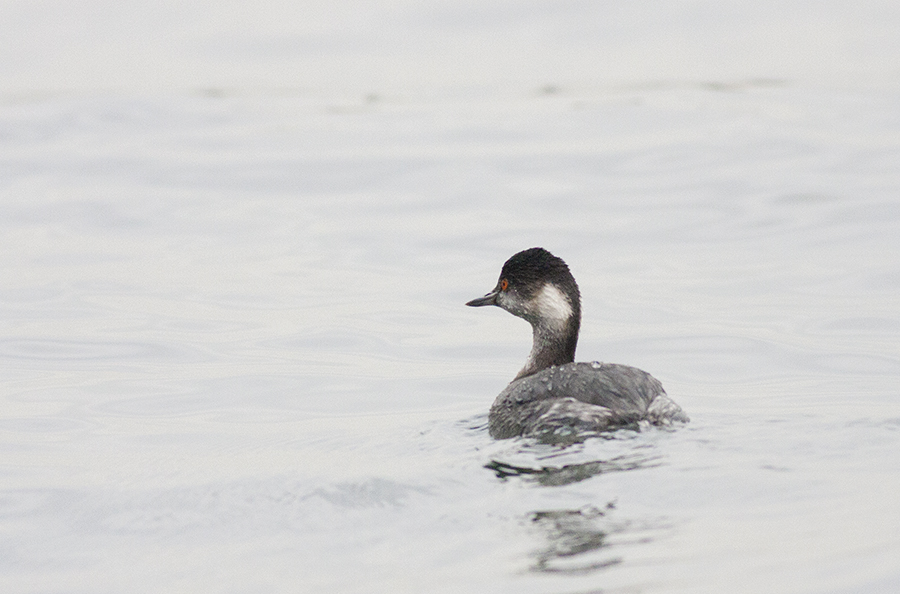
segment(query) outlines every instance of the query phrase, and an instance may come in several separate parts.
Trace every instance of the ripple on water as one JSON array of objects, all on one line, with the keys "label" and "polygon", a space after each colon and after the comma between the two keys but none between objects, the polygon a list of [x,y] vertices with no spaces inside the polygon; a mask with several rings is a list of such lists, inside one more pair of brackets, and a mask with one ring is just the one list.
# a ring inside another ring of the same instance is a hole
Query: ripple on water
[{"label": "ripple on water", "polygon": [[319,485],[289,479],[268,477],[264,479],[175,487],[166,489],[93,493],[90,497],[79,491],[63,491],[44,495],[38,500],[28,497],[33,491],[0,492],[0,502],[6,502],[18,513],[71,516],[71,521],[92,532],[110,531],[121,534],[165,534],[180,535],[188,531],[203,531],[219,529],[236,530],[242,533],[267,533],[276,530],[335,528],[351,520],[345,515],[352,510],[362,511],[382,508],[393,513],[399,512],[413,495],[427,495],[427,489],[382,478],[373,478],[350,482]]},{"label": "ripple on water", "polygon": [[17,360],[54,361],[103,361],[129,359],[168,359],[176,356],[176,349],[164,345],[145,342],[57,340],[23,338],[0,340],[0,358]]},{"label": "ripple on water", "polygon": [[66,433],[81,430],[91,426],[87,421],[60,417],[7,417],[0,420],[0,431],[15,433],[42,433],[46,434],[57,433]]}]

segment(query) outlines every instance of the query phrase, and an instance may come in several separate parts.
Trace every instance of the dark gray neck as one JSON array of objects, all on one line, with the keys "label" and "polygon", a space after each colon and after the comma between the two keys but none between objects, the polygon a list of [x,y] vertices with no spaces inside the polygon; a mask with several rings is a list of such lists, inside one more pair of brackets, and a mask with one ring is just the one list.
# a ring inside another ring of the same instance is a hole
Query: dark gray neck
[{"label": "dark gray neck", "polygon": [[574,361],[580,324],[580,311],[566,320],[537,322],[532,324],[533,330],[533,346],[525,365],[514,379],[525,377],[552,366],[566,364]]}]

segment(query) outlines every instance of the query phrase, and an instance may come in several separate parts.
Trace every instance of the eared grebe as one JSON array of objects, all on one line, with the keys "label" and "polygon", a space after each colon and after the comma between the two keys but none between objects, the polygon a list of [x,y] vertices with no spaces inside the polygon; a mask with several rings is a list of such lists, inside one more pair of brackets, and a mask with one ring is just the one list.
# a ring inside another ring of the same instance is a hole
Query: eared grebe
[{"label": "eared grebe", "polygon": [[581,320],[580,294],[578,287],[565,262],[542,248],[532,248],[513,255],[504,263],[497,286],[485,296],[468,302],[468,306],[495,305],[529,322],[533,329],[533,346],[524,367],[495,400],[489,414],[490,434],[497,439],[524,435],[543,437],[563,436],[574,433],[602,431],[624,426],[633,426],[643,421],[658,425],[689,420],[680,407],[668,397],[659,381],[644,371],[629,366],[604,363],[573,363]]}]

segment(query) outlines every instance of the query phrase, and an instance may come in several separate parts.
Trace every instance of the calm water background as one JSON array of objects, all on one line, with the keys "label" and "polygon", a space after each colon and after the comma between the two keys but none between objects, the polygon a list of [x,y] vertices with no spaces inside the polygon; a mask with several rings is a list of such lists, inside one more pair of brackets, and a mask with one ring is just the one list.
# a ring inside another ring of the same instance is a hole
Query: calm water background
[{"label": "calm water background", "polygon": [[[3,592],[895,592],[900,590],[900,154],[900,11],[894,3],[632,2],[241,3],[4,2],[0,7],[0,564]],[[461,304],[493,287],[502,262],[515,251],[540,244],[566,259],[583,289],[585,315],[578,357],[633,364],[653,372],[693,419],[677,431],[623,432],[567,448],[488,438],[485,412],[531,348],[528,325],[498,310],[471,310]]]}]

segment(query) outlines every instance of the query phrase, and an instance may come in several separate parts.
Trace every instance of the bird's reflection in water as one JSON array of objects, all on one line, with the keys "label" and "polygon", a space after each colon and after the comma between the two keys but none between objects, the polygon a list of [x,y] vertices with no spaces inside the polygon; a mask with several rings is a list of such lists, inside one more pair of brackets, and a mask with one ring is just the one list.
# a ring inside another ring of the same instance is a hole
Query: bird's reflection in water
[{"label": "bird's reflection in water", "polygon": [[608,539],[609,535],[622,529],[610,524],[608,515],[615,505],[610,502],[604,509],[589,507],[579,510],[561,510],[533,512],[530,516],[530,522],[544,533],[548,545],[534,552],[535,561],[531,569],[538,572],[565,573],[588,573],[615,565],[621,562],[621,558],[604,554],[609,546]]},{"label": "bird's reflection in water", "polygon": [[563,465],[558,467],[544,466],[538,468],[516,465],[496,460],[490,462],[484,466],[493,471],[497,477],[504,480],[513,477],[522,477],[536,482],[545,486],[560,486],[582,481],[597,475],[613,472],[646,468],[659,465],[659,458],[655,456],[639,455],[626,455],[609,459]]},{"label": "bird's reflection in water", "polygon": [[[619,564],[623,558],[613,554],[614,548],[609,537],[625,533],[644,532],[630,522],[612,518],[615,507],[614,501],[601,506],[589,505],[580,509],[569,509],[536,511],[527,515],[527,523],[542,534],[545,545],[533,553],[534,562],[530,570],[549,573],[589,573]],[[502,480],[509,480],[515,477],[544,486],[556,487],[579,482],[601,474],[658,466],[662,463],[659,456],[632,453],[603,460],[569,464],[556,467],[551,466],[529,467],[493,460],[485,467],[491,470]],[[616,542],[621,544],[621,538],[615,538]],[[654,528],[648,525],[644,529]]]}]

